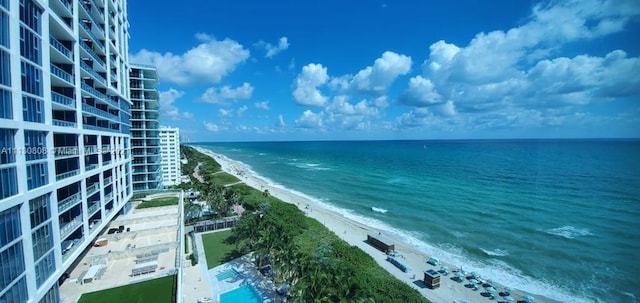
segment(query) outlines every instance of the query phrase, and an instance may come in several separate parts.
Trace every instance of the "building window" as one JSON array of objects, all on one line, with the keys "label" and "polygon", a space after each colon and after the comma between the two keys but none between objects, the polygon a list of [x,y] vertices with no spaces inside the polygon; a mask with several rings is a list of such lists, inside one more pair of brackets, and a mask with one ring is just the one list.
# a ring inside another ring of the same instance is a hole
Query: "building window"
[{"label": "building window", "polygon": [[0,9],[0,45],[9,48],[10,44],[9,33],[9,16],[4,10]]},{"label": "building window", "polygon": [[46,132],[34,131],[24,130],[25,140],[25,153],[26,161],[29,161],[43,159],[47,157],[46,140]]},{"label": "building window", "polygon": [[[13,119],[13,118],[12,95],[10,91],[0,88],[0,118],[9,119]],[[5,66],[2,64],[0,64],[0,69],[3,69]],[[0,52],[4,52],[1,49]]]},{"label": "building window", "polygon": [[40,303],[57,303],[61,301],[59,297],[59,294],[58,283],[54,283],[54,284],[50,289],[43,297],[39,302]]},{"label": "building window", "polygon": [[53,250],[39,261],[35,264],[36,284],[39,288],[51,275],[55,270],[55,265],[54,252]]},{"label": "building window", "polygon": [[38,226],[50,218],[49,201],[49,195],[47,194],[30,200],[29,203],[30,214],[31,226],[32,229]]},{"label": "building window", "polygon": [[41,64],[40,54],[40,50],[41,46],[40,37],[32,31],[24,26],[20,26],[20,50],[22,57],[26,58],[39,65]]},{"label": "building window", "polygon": [[14,130],[10,129],[0,129],[0,165],[14,163],[15,161],[15,151]]},{"label": "building window", "polygon": [[9,5],[8,0],[0,0],[0,6],[1,6],[8,10],[9,9]]},{"label": "building window", "polygon": [[0,252],[0,265],[2,269],[0,272],[0,289],[3,289],[12,282],[25,271],[24,261],[23,256],[23,248],[22,241],[20,241]]},{"label": "building window", "polygon": [[23,117],[24,121],[36,122],[43,123],[44,121],[44,103],[42,99],[27,96],[23,96]]},{"label": "building window", "polygon": [[[21,224],[20,219],[20,206],[18,205],[4,211],[0,212],[0,248],[1,248],[17,238],[21,236],[21,230],[20,228]],[[4,287],[0,287],[1,290]]]},{"label": "building window", "polygon": [[10,56],[8,52],[3,49],[0,48],[0,85],[10,86],[11,84],[11,73]]},{"label": "building window", "polygon": [[42,72],[39,68],[32,64],[22,60],[21,65],[21,72],[22,91],[30,93],[38,96],[42,96]]},{"label": "building window", "polygon": [[20,20],[26,25],[37,33],[40,33],[40,17],[42,13],[42,9],[38,7],[34,1],[30,0],[20,0]]},{"label": "building window", "polygon": [[38,260],[40,258],[53,248],[53,239],[51,231],[51,224],[49,223],[34,231],[32,234],[33,248],[34,260]]},{"label": "building window", "polygon": [[[18,190],[17,178],[16,171],[16,167],[9,167],[0,169],[0,200],[17,194]],[[6,244],[2,242],[2,238],[4,229],[0,230],[0,246]],[[2,226],[2,216],[0,216],[0,226]]]},{"label": "building window", "polygon": [[28,298],[26,278],[22,277],[19,281],[10,288],[6,290],[6,291],[0,298],[0,302],[27,302]]},{"label": "building window", "polygon": [[28,190],[34,189],[42,186],[48,184],[47,164],[46,162],[38,163],[27,165],[27,182]]}]

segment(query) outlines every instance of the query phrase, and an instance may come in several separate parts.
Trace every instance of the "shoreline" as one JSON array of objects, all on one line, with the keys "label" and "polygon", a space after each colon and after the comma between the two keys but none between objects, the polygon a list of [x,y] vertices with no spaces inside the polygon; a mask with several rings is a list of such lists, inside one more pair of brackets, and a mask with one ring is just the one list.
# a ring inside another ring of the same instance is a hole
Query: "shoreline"
[{"label": "shoreline", "polygon": [[[212,158],[221,165],[222,170],[237,177],[247,185],[261,191],[268,189],[271,195],[287,203],[294,204],[309,217],[313,218],[350,245],[356,246],[375,259],[377,263],[392,275],[420,292],[423,296],[433,302],[475,302],[481,300],[491,301],[490,299],[481,295],[485,288],[475,291],[464,286],[469,282],[459,283],[451,279],[459,267],[454,264],[446,263],[446,260],[440,260],[440,265],[434,266],[426,263],[430,256],[384,232],[346,217],[342,214],[295,191],[272,184],[260,176],[244,169],[244,165],[225,156],[201,147],[191,146],[200,152]],[[366,242],[367,234],[380,234],[384,237],[393,241],[400,254],[398,259],[411,268],[411,272],[405,273],[386,260],[386,254]],[[422,280],[424,271],[430,269],[438,271],[441,265],[447,266],[452,273],[447,276],[441,276],[440,288],[434,290],[427,288],[417,280]],[[511,293],[515,303],[523,299],[524,292],[514,289]],[[539,295],[534,295],[536,302],[559,302]],[[504,288],[495,282],[495,285],[500,286],[499,291]],[[498,302],[503,298],[498,297]]]}]

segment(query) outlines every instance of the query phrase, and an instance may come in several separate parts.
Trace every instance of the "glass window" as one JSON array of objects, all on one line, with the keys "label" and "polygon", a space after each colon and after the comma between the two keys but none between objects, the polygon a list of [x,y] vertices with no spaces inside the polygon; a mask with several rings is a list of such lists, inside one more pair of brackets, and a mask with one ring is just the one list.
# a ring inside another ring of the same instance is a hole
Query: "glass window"
[{"label": "glass window", "polygon": [[27,302],[28,298],[26,278],[22,277],[19,281],[6,291],[0,298],[0,302]]},{"label": "glass window", "polygon": [[[13,119],[13,118],[12,95],[10,91],[0,88],[0,118],[9,119]],[[4,68],[4,64],[0,64],[0,69]],[[4,52],[1,49],[0,52]]]},{"label": "glass window", "polygon": [[51,225],[52,224],[48,223],[32,233],[33,246],[34,260],[38,260],[49,251],[53,248],[53,240],[51,230]]},{"label": "glass window", "polygon": [[47,162],[38,163],[27,165],[27,185],[29,190],[37,188],[42,186],[48,184]]},{"label": "glass window", "polygon": [[14,130],[10,129],[0,129],[0,165],[4,164],[15,163],[15,151]]},{"label": "glass window", "polygon": [[2,6],[6,9],[8,10],[9,9],[9,5],[8,0],[0,0],[0,6]]},{"label": "glass window", "polygon": [[20,0],[20,20],[26,25],[37,33],[40,33],[40,17],[42,13],[42,9],[38,7],[34,1],[30,0]]},{"label": "glass window", "polygon": [[47,157],[46,140],[46,132],[34,131],[24,130],[25,138],[25,153],[26,161],[30,161],[35,160],[42,159]]},{"label": "glass window", "polygon": [[[16,167],[9,167],[0,169],[0,200],[17,194],[18,190],[17,178],[16,171]],[[2,243],[3,236],[5,229],[0,229],[0,247],[6,243]],[[0,226],[4,227],[3,224],[2,215],[0,215]]]},{"label": "glass window", "polygon": [[23,96],[23,117],[24,121],[36,122],[43,123],[44,121],[44,103],[42,99],[27,96]]},{"label": "glass window", "polygon": [[0,271],[0,289],[3,289],[12,282],[25,271],[25,268],[23,256],[23,246],[22,241],[18,241],[18,242],[11,246],[0,252],[0,268],[2,268],[2,271]]},{"label": "glass window", "polygon": [[41,64],[40,53],[40,47],[41,43],[40,41],[40,37],[33,32],[29,29],[24,26],[20,26],[20,47],[21,55],[26,58],[39,65]]},{"label": "glass window", "polygon": [[9,16],[5,11],[0,9],[0,45],[4,46],[8,48],[9,48],[10,45],[9,40],[10,42],[9,35]]},{"label": "glass window", "polygon": [[6,245],[17,238],[21,236],[21,232],[20,227],[21,224],[20,219],[20,206],[18,205],[4,211],[0,213],[0,248]]},{"label": "glass window", "polygon": [[40,303],[56,303],[60,302],[59,294],[58,283],[54,283],[54,284],[51,288],[43,297],[39,302]]},{"label": "glass window", "polygon": [[34,228],[42,223],[46,221],[50,218],[49,201],[49,195],[47,194],[36,198],[29,201],[31,228]]},{"label": "glass window", "polygon": [[10,86],[11,84],[11,75],[10,56],[8,52],[3,49],[0,48],[0,84],[3,85]]},{"label": "glass window", "polygon": [[38,96],[42,96],[42,71],[36,66],[32,64],[22,60],[21,65],[21,73],[22,91],[30,93]]}]

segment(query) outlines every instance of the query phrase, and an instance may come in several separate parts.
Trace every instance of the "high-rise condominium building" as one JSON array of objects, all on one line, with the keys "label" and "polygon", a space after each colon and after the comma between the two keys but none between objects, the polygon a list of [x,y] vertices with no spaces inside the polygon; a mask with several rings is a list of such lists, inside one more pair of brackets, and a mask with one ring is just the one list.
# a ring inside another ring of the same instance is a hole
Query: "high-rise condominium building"
[{"label": "high-rise condominium building", "polygon": [[151,66],[132,64],[130,75],[130,87],[131,91],[130,95],[132,103],[131,114],[132,125],[131,132],[132,137],[133,169],[133,191],[139,191],[158,190],[163,188],[160,151],[159,116],[159,95],[156,86],[158,83],[158,76],[155,67]]},{"label": "high-rise condominium building", "polygon": [[180,160],[181,156],[180,149],[180,143],[179,128],[161,127],[160,130],[160,138],[163,178],[163,186],[169,186],[181,184],[181,164]]},{"label": "high-rise condominium building", "polygon": [[128,67],[128,25],[125,0],[53,0],[45,1],[23,0],[0,0],[0,302],[59,302],[58,280],[113,217],[124,208],[128,207],[132,192],[130,145],[130,112]]}]

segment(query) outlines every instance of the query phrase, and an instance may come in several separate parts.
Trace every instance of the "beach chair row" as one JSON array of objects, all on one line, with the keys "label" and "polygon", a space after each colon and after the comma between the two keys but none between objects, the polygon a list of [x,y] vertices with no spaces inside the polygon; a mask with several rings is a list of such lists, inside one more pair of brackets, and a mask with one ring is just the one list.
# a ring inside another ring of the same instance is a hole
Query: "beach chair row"
[{"label": "beach chair row", "polygon": [[388,261],[397,267],[404,272],[409,273],[407,272],[411,272],[411,268],[399,260],[391,256],[388,256],[387,259]]}]

